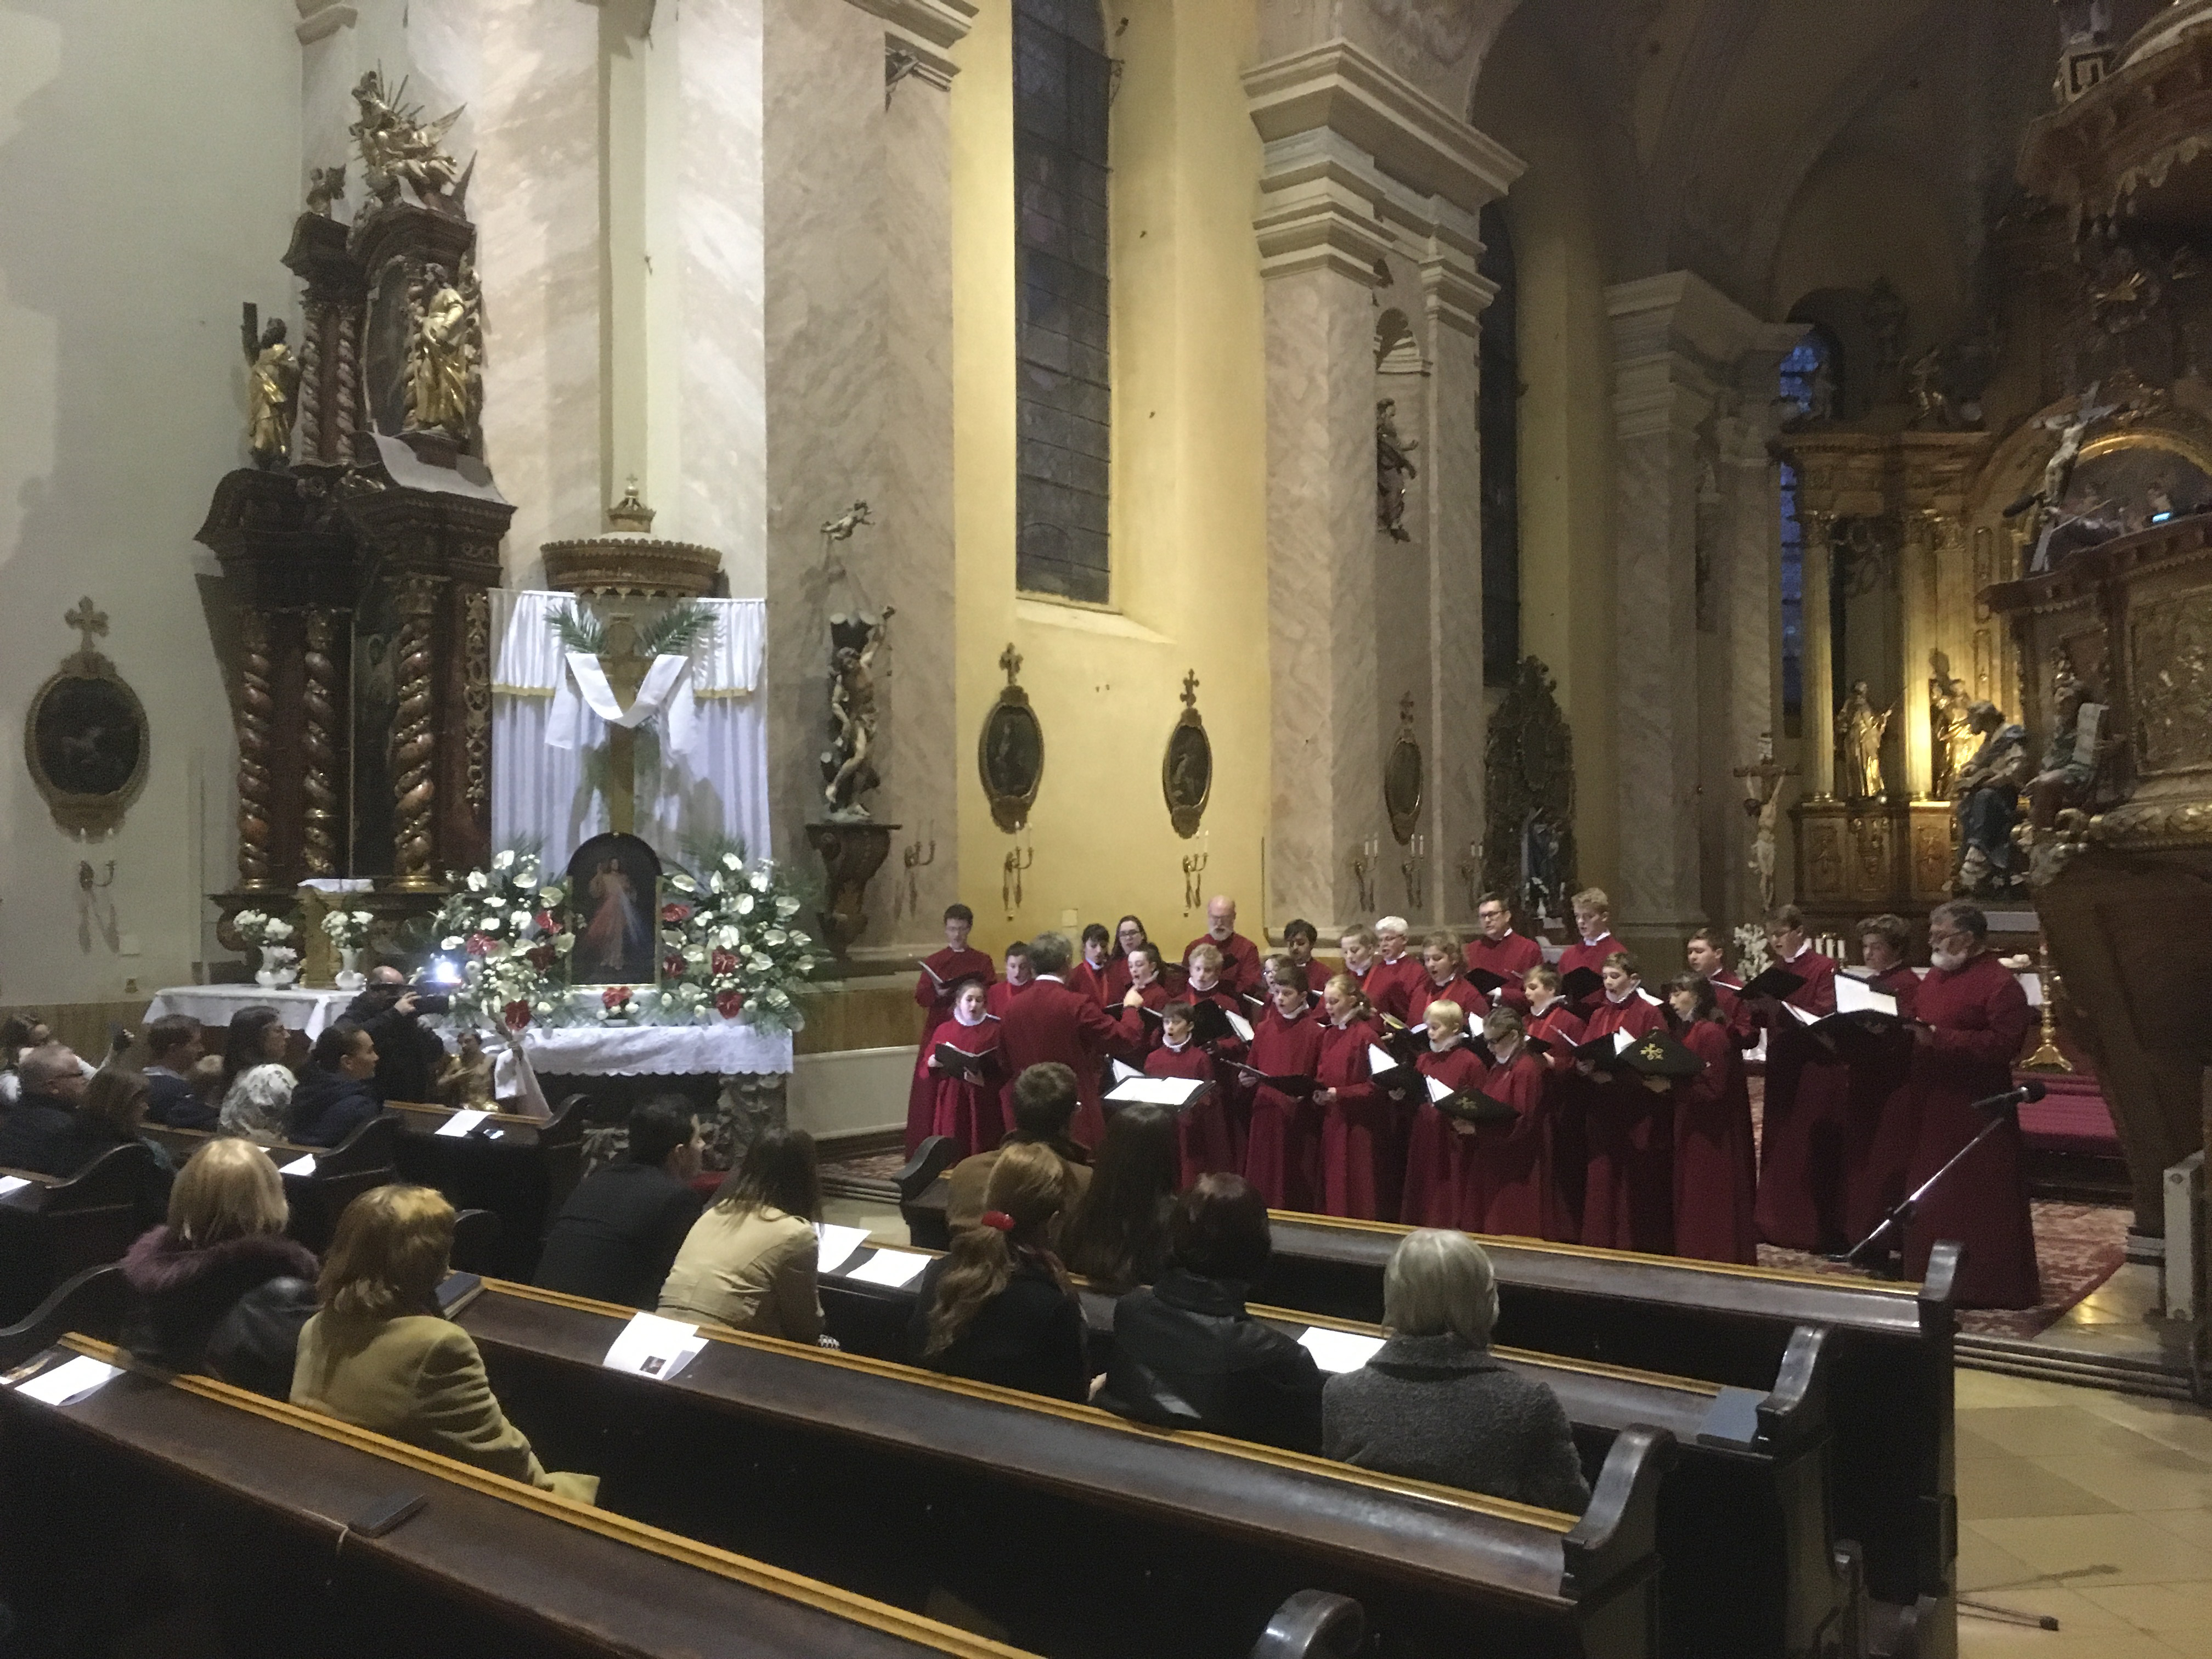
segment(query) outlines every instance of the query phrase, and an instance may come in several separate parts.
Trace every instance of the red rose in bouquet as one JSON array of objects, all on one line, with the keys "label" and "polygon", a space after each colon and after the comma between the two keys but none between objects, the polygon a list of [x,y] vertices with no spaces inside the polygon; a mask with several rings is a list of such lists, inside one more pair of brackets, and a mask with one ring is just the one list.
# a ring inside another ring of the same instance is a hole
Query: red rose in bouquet
[{"label": "red rose in bouquet", "polygon": [[742,993],[735,990],[726,990],[717,994],[714,1000],[715,1009],[725,1018],[735,1018],[742,1012],[745,1000]]},{"label": "red rose in bouquet", "polygon": [[539,972],[550,972],[557,959],[557,953],[552,945],[539,945],[526,952],[527,959]]},{"label": "red rose in bouquet", "polygon": [[603,994],[602,1001],[605,1007],[610,1010],[619,1008],[632,1000],[634,989],[627,986],[618,986],[607,988]]},{"label": "red rose in bouquet", "polygon": [[660,915],[661,921],[667,925],[679,925],[690,918],[692,911],[689,906],[676,902],[671,902],[663,906]]},{"label": "red rose in bouquet", "polygon": [[482,933],[471,933],[467,939],[465,947],[466,954],[471,957],[480,957],[487,956],[490,951],[493,942],[489,936]]},{"label": "red rose in bouquet", "polygon": [[533,916],[533,927],[538,932],[550,933],[557,932],[553,916],[550,911],[541,910]]},{"label": "red rose in bouquet", "polygon": [[502,1011],[503,1021],[509,1030],[519,1032],[531,1024],[532,1012],[529,1003],[523,1000],[515,1000],[506,1004]]},{"label": "red rose in bouquet", "polygon": [[672,954],[665,957],[662,966],[664,976],[672,980],[681,978],[684,970],[684,960],[680,955]]},{"label": "red rose in bouquet", "polygon": [[738,964],[735,952],[718,949],[712,955],[710,965],[713,975],[718,977],[733,974],[737,971]]}]

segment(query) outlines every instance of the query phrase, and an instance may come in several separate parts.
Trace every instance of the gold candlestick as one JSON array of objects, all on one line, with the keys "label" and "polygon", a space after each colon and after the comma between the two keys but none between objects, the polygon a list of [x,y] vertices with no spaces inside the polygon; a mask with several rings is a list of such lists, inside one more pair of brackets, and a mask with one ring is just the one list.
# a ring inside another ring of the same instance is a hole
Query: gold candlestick
[{"label": "gold candlestick", "polygon": [[2057,1045],[2057,999],[2061,981],[2051,962],[2047,938],[2039,934],[2038,975],[2041,1006],[2040,1042],[2034,1053],[2021,1065],[2023,1070],[2069,1074],[2075,1069]]}]

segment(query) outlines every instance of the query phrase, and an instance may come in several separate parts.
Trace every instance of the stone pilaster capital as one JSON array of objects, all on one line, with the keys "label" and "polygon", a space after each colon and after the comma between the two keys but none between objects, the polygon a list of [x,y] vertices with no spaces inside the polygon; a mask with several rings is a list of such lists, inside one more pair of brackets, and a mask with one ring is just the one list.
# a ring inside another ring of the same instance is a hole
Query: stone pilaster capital
[{"label": "stone pilaster capital", "polygon": [[301,45],[313,44],[345,28],[354,27],[358,21],[358,7],[349,3],[337,3],[333,0],[295,0],[301,21],[295,26],[295,36]]},{"label": "stone pilaster capital", "polygon": [[851,4],[881,19],[922,45],[942,51],[956,46],[971,28],[978,8],[969,0],[848,0]]},{"label": "stone pilaster capital", "polygon": [[1771,379],[1771,365],[1761,368],[1757,360],[1770,356],[1778,361],[1804,332],[1804,325],[1765,323],[1692,272],[1680,270],[1613,285],[1606,291],[1616,364],[1615,413],[1621,436],[1638,437],[1696,428],[1711,413],[1723,393],[1742,386],[1747,368]]}]

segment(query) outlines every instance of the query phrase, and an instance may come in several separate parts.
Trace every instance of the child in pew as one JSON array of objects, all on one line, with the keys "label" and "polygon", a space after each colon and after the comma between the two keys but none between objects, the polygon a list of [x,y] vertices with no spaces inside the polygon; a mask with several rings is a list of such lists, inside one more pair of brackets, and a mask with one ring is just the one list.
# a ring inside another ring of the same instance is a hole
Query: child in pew
[{"label": "child in pew", "polygon": [[1320,1450],[1322,1375],[1310,1353],[1287,1334],[1251,1316],[1244,1304],[1245,1291],[1266,1273],[1271,1249],[1270,1224],[1261,1194],[1240,1176],[1215,1174],[1204,1176],[1177,1200],[1170,1226],[1170,1266],[1152,1287],[1134,1291],[1116,1303],[1114,1322],[1114,1352],[1097,1404],[1155,1426],[1201,1430],[1296,1451]]},{"label": "child in pew", "polygon": [[301,1330],[290,1390],[292,1404],[586,1504],[597,1501],[597,1476],[544,1471],[523,1434],[506,1419],[489,1386],[480,1354],[468,1332],[435,1313],[435,1289],[448,1273],[455,1212],[441,1194],[425,1187],[388,1184],[356,1198],[342,1216],[318,1285],[320,1309]]},{"label": "child in pew", "polygon": [[[1225,1090],[1218,1087],[1176,1114],[1181,1175],[1179,1186],[1188,1186],[1206,1172],[1233,1170],[1239,1164],[1227,1111]],[[1146,1057],[1143,1069],[1147,1075],[1218,1084],[1215,1058],[1194,1040],[1194,1009],[1188,1002],[1177,1000],[1163,1007],[1161,1045]]]},{"label": "child in pew", "polygon": [[1325,1455],[1384,1474],[1452,1485],[1493,1497],[1573,1514],[1583,1512],[1590,1498],[1565,1412],[1548,1388],[1510,1371],[1489,1352],[1498,1300],[1492,1264],[1475,1241],[1457,1231],[1420,1230],[1402,1239],[1385,1271],[1383,1328],[1389,1339],[1362,1369],[1328,1378],[1323,1397]]},{"label": "child in pew", "polygon": [[917,1364],[956,1376],[1072,1401],[1085,1400],[1091,1386],[1081,1305],[1054,1249],[1072,1186],[1059,1156],[1048,1146],[1022,1141],[1005,1146],[990,1168],[980,1225],[953,1231],[950,1251],[924,1271],[908,1334]]},{"label": "child in pew", "polygon": [[809,1344],[823,1340],[824,1318],[818,1295],[818,1222],[821,1205],[816,1146],[811,1133],[772,1127],[757,1137],[708,1209],[691,1227],[661,1289],[658,1311],[665,1316]]}]

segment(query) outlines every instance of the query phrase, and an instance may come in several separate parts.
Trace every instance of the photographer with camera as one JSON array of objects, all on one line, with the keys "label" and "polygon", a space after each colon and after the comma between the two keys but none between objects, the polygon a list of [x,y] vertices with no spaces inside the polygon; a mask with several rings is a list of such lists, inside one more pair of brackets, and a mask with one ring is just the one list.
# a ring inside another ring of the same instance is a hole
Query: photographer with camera
[{"label": "photographer with camera", "polygon": [[372,1035],[378,1062],[372,1087],[382,1102],[434,1103],[435,1079],[445,1052],[441,1038],[421,1024],[422,1016],[445,1013],[449,1008],[449,998],[411,986],[398,969],[383,964],[371,970],[368,986],[350,1002],[343,1017]]}]

